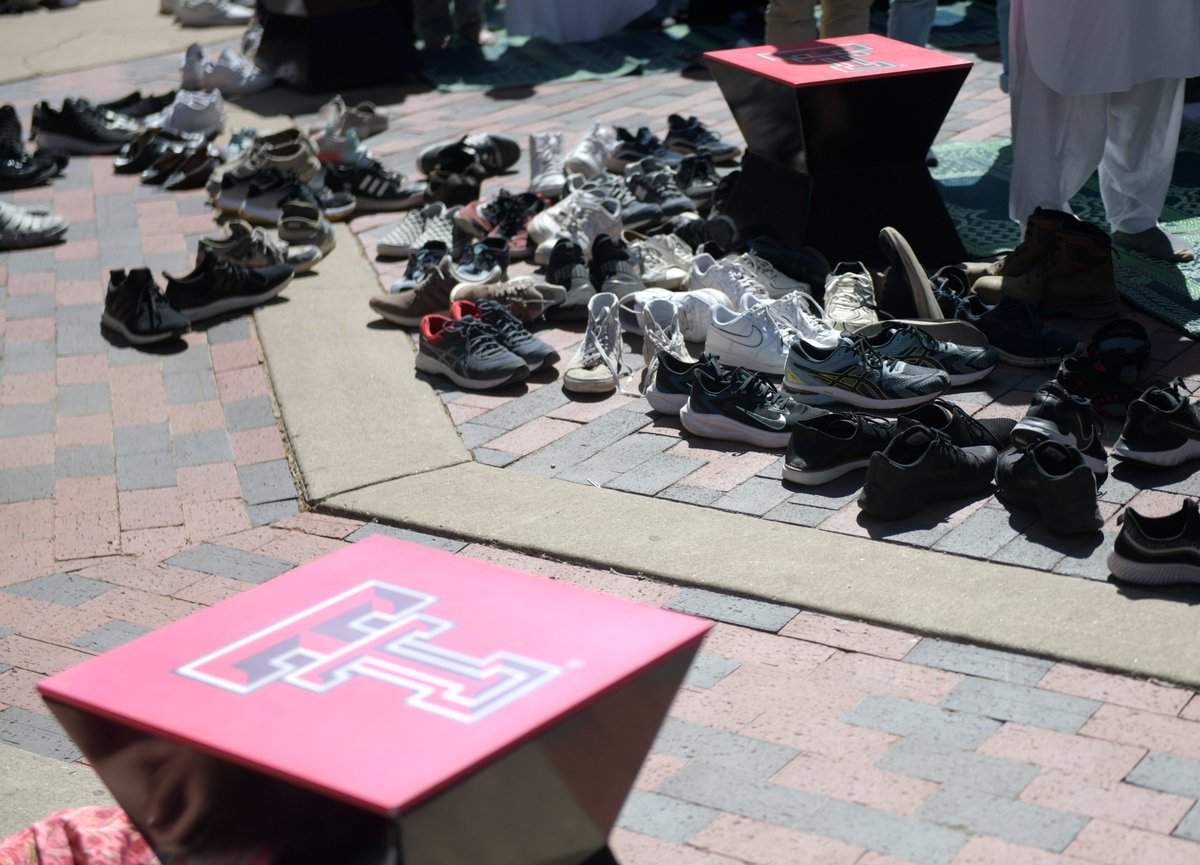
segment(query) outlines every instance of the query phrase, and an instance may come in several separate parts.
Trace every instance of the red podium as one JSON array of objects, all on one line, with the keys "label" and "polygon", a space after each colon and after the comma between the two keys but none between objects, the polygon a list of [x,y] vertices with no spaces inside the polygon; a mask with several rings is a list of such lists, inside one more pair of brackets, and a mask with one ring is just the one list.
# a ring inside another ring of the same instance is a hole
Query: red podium
[{"label": "red podium", "polygon": [[374,536],[52,677],[38,686],[53,712],[160,856],[194,855],[216,863],[406,863],[412,865],[567,865],[614,862],[606,842],[622,804],[710,623],[404,542]]},{"label": "red podium", "polygon": [[882,263],[877,233],[887,224],[899,229],[922,261],[931,265],[962,260],[965,251],[925,164],[925,157],[972,64],[967,61],[872,34],[781,46],[763,46],[707,52],[708,65],[743,134],[748,150],[726,211],[744,231],[761,228],[790,244],[815,246],[832,262],[859,260]]}]

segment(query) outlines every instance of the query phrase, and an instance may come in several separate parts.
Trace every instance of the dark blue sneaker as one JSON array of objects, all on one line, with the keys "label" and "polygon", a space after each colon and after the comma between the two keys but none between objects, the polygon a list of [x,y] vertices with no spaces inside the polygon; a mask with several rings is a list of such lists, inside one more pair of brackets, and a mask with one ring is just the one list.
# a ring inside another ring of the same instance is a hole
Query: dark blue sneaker
[{"label": "dark blue sneaker", "polygon": [[451,319],[458,320],[472,315],[491,326],[495,331],[496,340],[505,348],[522,359],[532,372],[551,366],[560,359],[559,353],[550,345],[527,330],[522,323],[509,309],[507,304],[494,299],[484,299],[477,302],[469,300],[458,300],[451,304]]},{"label": "dark blue sneaker", "polygon": [[456,320],[438,314],[428,314],[420,321],[418,351],[415,361],[416,369],[423,372],[445,376],[462,388],[477,390],[490,389],[525,380],[529,375],[529,368],[525,361],[500,344],[495,329],[484,322],[471,316]]},{"label": "dark blue sneaker", "polygon": [[989,343],[997,352],[1003,361],[1021,367],[1046,367],[1059,365],[1063,357],[1077,350],[1079,343],[1077,339],[1047,326],[1041,320],[1033,306],[1006,296],[992,307],[977,296],[972,296],[955,316],[972,324],[987,337]]},{"label": "dark blue sneaker", "polygon": [[702,367],[708,368],[716,374],[720,373],[715,355],[704,353],[697,362],[683,360],[666,351],[658,351],[654,377],[649,383],[643,395],[654,409],[660,413],[677,416],[687,402],[691,392],[693,377],[696,370]]}]

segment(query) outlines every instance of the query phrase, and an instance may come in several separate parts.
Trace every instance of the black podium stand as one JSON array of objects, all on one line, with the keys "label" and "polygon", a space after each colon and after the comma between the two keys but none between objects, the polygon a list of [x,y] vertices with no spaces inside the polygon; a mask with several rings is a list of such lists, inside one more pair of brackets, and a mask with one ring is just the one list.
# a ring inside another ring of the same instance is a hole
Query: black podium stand
[{"label": "black podium stand", "polygon": [[256,58],[261,67],[273,70],[277,78],[305,92],[314,93],[331,92],[395,81],[417,72],[419,65],[408,18],[401,3],[387,0],[262,0],[267,13],[262,40]]},{"label": "black podium stand", "polygon": [[763,228],[788,244],[815,246],[832,262],[860,260],[872,264],[884,263],[878,241],[879,229],[889,225],[901,231],[923,263],[934,265],[961,260],[966,253],[925,164],[925,157],[972,64],[966,61],[876,35],[868,34],[779,47],[763,46],[706,53],[707,63],[749,146],[726,212],[745,230]]}]

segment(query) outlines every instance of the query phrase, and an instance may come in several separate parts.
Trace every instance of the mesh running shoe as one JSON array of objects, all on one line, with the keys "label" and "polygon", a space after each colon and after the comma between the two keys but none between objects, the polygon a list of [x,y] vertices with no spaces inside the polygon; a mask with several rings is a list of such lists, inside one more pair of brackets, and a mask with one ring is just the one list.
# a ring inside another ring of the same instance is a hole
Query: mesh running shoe
[{"label": "mesh running shoe", "polygon": [[495,329],[479,319],[470,316],[457,320],[431,313],[420,320],[418,346],[415,368],[423,372],[445,376],[461,387],[473,390],[491,389],[522,381],[528,378],[530,370],[525,361],[504,347],[499,341]]},{"label": "mesh running shoe", "polygon": [[692,211],[695,206],[691,199],[684,195],[677,183],[673,172],[664,162],[653,157],[648,157],[626,167],[625,181],[629,189],[638,200],[658,206],[662,214],[669,217]]},{"label": "mesh running shoe", "polygon": [[1127,506],[1118,519],[1120,528],[1107,562],[1112,575],[1126,582],[1154,586],[1178,583],[1200,583],[1200,510],[1195,499],[1185,498],[1177,512],[1159,517],[1146,516]]},{"label": "mesh running shoe", "polygon": [[722,179],[715,167],[711,157],[692,155],[685,157],[675,172],[676,182],[679,188],[692,202],[697,209],[702,210],[709,208]]},{"label": "mesh running shoe", "polygon": [[924,426],[914,426],[897,434],[885,448],[870,457],[865,484],[857,500],[862,511],[887,519],[901,519],[912,516],[932,501],[978,495],[991,487],[998,454],[991,446],[960,448],[943,435]]},{"label": "mesh running shoe", "polygon": [[445,243],[438,241],[430,241],[415,251],[410,258],[403,277],[392,284],[388,290],[390,294],[417,289],[432,279],[449,279],[451,262],[450,252]]},{"label": "mesh running shoe", "polygon": [[277,231],[280,240],[290,244],[316,246],[323,255],[327,255],[336,247],[336,237],[332,225],[324,219],[318,207],[304,202],[287,202],[282,209]]},{"label": "mesh running shoe", "polygon": [[198,249],[199,255],[214,255],[244,267],[253,268],[282,264],[288,265],[296,273],[302,273],[312,268],[322,257],[320,249],[313,245],[290,245],[274,238],[261,228],[253,228],[243,220],[233,220],[226,224],[227,236],[218,238],[206,237],[200,239]]},{"label": "mesh running shoe", "polygon": [[620,389],[624,393],[620,383],[621,374],[627,371],[622,362],[621,357],[623,348],[616,296],[610,293],[599,293],[591,297],[587,304],[588,321],[584,339],[576,353],[564,372],[562,385],[564,390],[583,393],[605,393]]},{"label": "mesh running shoe", "polygon": [[510,197],[502,211],[498,223],[488,232],[488,237],[504,239],[507,243],[511,261],[526,260],[534,256],[536,248],[528,233],[528,227],[532,219],[548,205],[548,200],[541,196],[526,192]]},{"label": "mesh running shoe", "polygon": [[190,330],[190,323],[161,293],[148,268],[132,269],[128,274],[123,270],[111,270],[101,320],[103,325],[122,335],[131,345],[144,345],[179,337]]},{"label": "mesh running shoe", "polygon": [[507,241],[500,237],[486,237],[471,244],[464,250],[458,260],[450,265],[451,275],[459,282],[479,283],[496,282],[506,278],[509,261]]},{"label": "mesh running shoe", "polygon": [[1193,402],[1181,379],[1176,379],[1164,386],[1148,388],[1140,397],[1131,403],[1122,431],[1113,448],[1113,455],[1124,460],[1165,467],[1178,465],[1200,455],[1200,408]]},{"label": "mesh running shoe", "polygon": [[494,299],[481,299],[478,303],[468,300],[458,300],[451,303],[451,318],[458,321],[470,315],[494,328],[497,341],[505,348],[522,359],[532,373],[558,362],[560,356],[554,348],[528,331],[505,303]]},{"label": "mesh running shoe", "polygon": [[1017,366],[1032,368],[1058,365],[1063,357],[1077,350],[1079,343],[1077,339],[1045,325],[1032,305],[1005,296],[994,306],[986,303],[976,295],[971,295],[957,311],[955,317],[975,326],[986,338],[1001,360]]},{"label": "mesh running shoe", "polygon": [[484,238],[498,226],[513,197],[507,190],[502,189],[493,197],[474,201],[458,208],[453,217],[455,226],[464,233],[476,238]]},{"label": "mesh running shoe", "polygon": [[693,370],[690,396],[679,412],[680,422],[687,431],[704,437],[744,442],[765,448],[785,448],[788,443],[797,420],[810,410],[801,410],[791,398],[781,392],[760,374],[741,368],[699,365]]},{"label": "mesh running shoe", "polygon": [[1108,476],[1107,453],[1102,442],[1103,422],[1088,399],[1070,394],[1058,381],[1051,380],[1038,387],[1032,396],[1030,406],[1025,415],[1014,427],[1011,434],[1012,445],[1021,451],[1040,440],[1047,439],[1076,447],[1096,476],[1098,485]]},{"label": "mesh running shoe", "polygon": [[330,165],[327,170],[330,188],[352,194],[357,202],[357,210],[365,213],[401,210],[412,208],[424,202],[428,192],[428,183],[424,180],[410,181],[401,174],[387,169],[375,159],[357,161],[350,165],[336,166]]},{"label": "mesh running shoe", "polygon": [[949,376],[943,371],[909,364],[881,356],[863,337],[844,334],[833,347],[822,347],[803,338],[793,341],[787,355],[783,386],[804,402],[812,404],[840,402],[866,409],[887,410],[909,408],[931,401],[950,387]]},{"label": "mesh running shoe", "polygon": [[648,127],[639,127],[636,133],[631,133],[625,128],[618,126],[614,127],[618,143],[616,148],[608,160],[607,166],[610,171],[623,173],[626,166],[648,157],[655,157],[673,168],[682,162],[684,154],[666,147],[661,141],[652,134]]},{"label": "mesh running shoe", "polygon": [[618,200],[620,205],[621,223],[625,229],[637,229],[661,221],[664,210],[656,203],[639,199],[631,189],[624,178],[607,171],[603,171],[595,175],[582,185],[579,189]]},{"label": "mesh running shoe", "polygon": [[926,367],[945,371],[952,386],[976,382],[988,376],[1000,361],[997,352],[989,347],[961,346],[951,342],[938,341],[913,325],[894,322],[884,322],[881,331],[865,338],[880,355],[918,367]]},{"label": "mesh running shoe", "polygon": [[230,312],[259,305],[277,296],[290,282],[294,274],[292,268],[282,264],[256,268],[246,268],[213,256],[200,256],[193,270],[187,275],[176,277],[166,274],[166,299],[191,323]]},{"label": "mesh running shoe", "polygon": [[857,413],[830,412],[816,414],[797,423],[794,428],[788,446],[782,471],[784,480],[806,486],[823,484],[857,469],[867,467],[873,454],[884,449],[897,432],[897,424],[893,419]]},{"label": "mesh running shoe", "polygon": [[741,148],[731,143],[723,141],[694,116],[686,118],[673,114],[668,117],[669,128],[663,144],[678,152],[710,157],[714,162],[719,163],[735,161],[741,155]]},{"label": "mesh running shoe", "polygon": [[1097,531],[1104,523],[1097,504],[1096,481],[1078,449],[1045,439],[1022,451],[1011,451],[998,457],[995,476],[997,498],[1016,507],[1034,510],[1040,514],[1042,524],[1052,533],[1065,534]]}]

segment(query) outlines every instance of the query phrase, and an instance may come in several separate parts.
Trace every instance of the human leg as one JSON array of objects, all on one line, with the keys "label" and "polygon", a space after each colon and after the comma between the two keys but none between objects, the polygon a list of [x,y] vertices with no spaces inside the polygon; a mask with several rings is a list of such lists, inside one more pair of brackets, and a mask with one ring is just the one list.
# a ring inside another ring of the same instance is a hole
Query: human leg
[{"label": "human leg", "polygon": [[448,47],[452,31],[452,24],[449,0],[413,0],[414,31],[419,38],[423,40],[427,49]]},{"label": "human leg", "polygon": [[1009,68],[1009,45],[1010,39],[1009,32],[1011,12],[1010,0],[997,0],[996,9],[998,36],[1002,69],[999,80],[999,86],[1002,92],[1010,93]]},{"label": "human leg", "polygon": [[937,0],[890,0],[887,30],[887,37],[915,45],[924,46],[928,41],[937,7]]},{"label": "human leg", "polygon": [[484,0],[454,0],[454,34],[461,43],[470,45],[479,44],[480,35],[484,28]]},{"label": "human leg", "polygon": [[765,15],[765,38],[768,44],[781,45],[790,43],[811,41],[817,38],[817,30],[814,9],[816,0],[770,0]]},{"label": "human leg", "polygon": [[869,17],[872,0],[822,0],[822,10],[820,26],[820,38],[861,35],[869,32]]}]

